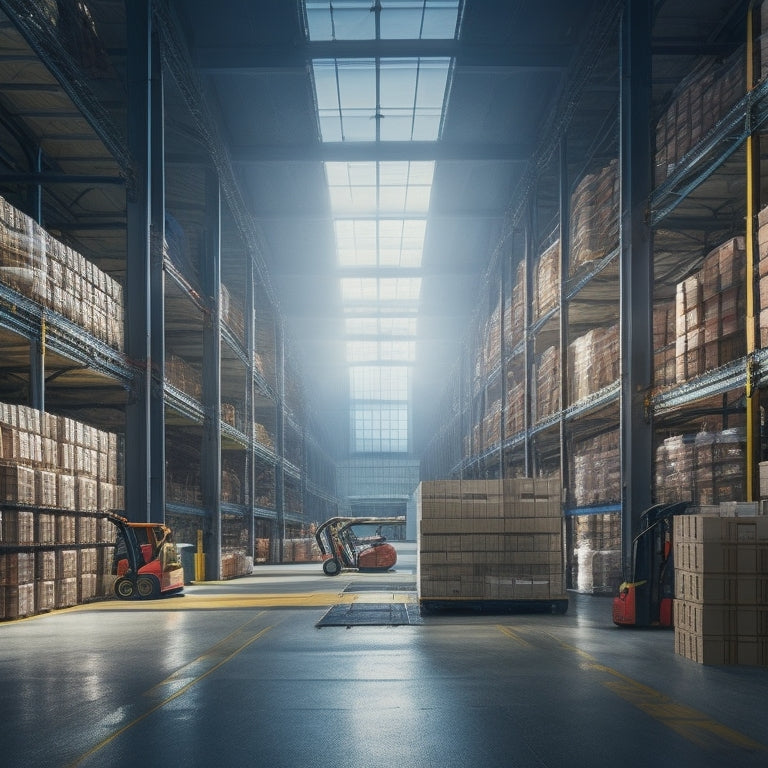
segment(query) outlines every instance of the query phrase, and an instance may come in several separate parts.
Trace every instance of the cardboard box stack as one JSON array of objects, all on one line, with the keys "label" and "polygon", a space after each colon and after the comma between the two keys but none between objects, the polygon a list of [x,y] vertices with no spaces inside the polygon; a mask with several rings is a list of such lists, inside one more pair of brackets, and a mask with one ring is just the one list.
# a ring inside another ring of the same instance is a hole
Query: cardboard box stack
[{"label": "cardboard box stack", "polygon": [[534,412],[537,422],[560,411],[561,376],[560,371],[560,350],[558,346],[550,346],[541,353],[537,360],[535,371],[536,381],[535,396],[536,396]]},{"label": "cardboard box stack", "polygon": [[676,312],[675,301],[666,301],[654,305],[653,316],[653,337],[654,363],[653,382],[655,387],[662,387],[676,384]]},{"label": "cardboard box stack", "polygon": [[455,480],[422,482],[417,490],[418,552],[417,582],[420,601],[545,601],[566,599],[564,586],[561,489],[559,479],[518,478],[506,480]]},{"label": "cardboard box stack", "polygon": [[667,110],[658,121],[656,128],[656,139],[655,184],[660,184],[673,172],[683,158],[714,126],[746,92],[744,53],[744,46],[742,46],[725,60],[719,60],[714,57],[703,57],[698,65],[679,85]]},{"label": "cardboard box stack", "polygon": [[[710,516],[701,514],[676,516],[674,520],[675,585],[676,597],[674,605],[675,649],[678,654],[702,664],[731,664],[768,666],[768,516]],[[721,515],[734,511],[733,507],[720,509]]]},{"label": "cardboard box stack", "polygon": [[559,302],[560,270],[560,244],[558,240],[543,252],[539,258],[535,268],[533,294],[533,317],[535,321],[557,307]]},{"label": "cardboard box stack", "polygon": [[78,325],[98,339],[119,350],[123,350],[123,294],[121,285],[75,250],[55,239],[37,223],[0,197],[0,281],[32,300],[52,310]]},{"label": "cardboard box stack", "polygon": [[573,557],[572,583],[577,591],[588,594],[617,594],[617,588],[622,579],[621,546],[621,522],[619,513],[576,515],[568,518],[572,527]]},{"label": "cardboard box stack", "polygon": [[709,505],[735,501],[745,497],[746,484],[745,433],[743,428],[710,431],[704,430],[695,434],[669,436],[657,448],[655,458],[655,497],[659,503],[673,503],[679,501],[689,501],[698,505]]},{"label": "cardboard box stack", "polygon": [[525,317],[527,292],[526,273],[526,263],[523,259],[518,265],[516,269],[514,283],[512,290],[512,296],[510,312],[510,322],[507,328],[507,342],[510,349],[524,338],[525,328]]},{"label": "cardboard box stack", "polygon": [[574,442],[571,454],[571,465],[572,497],[574,506],[581,507],[598,505],[615,502],[621,499],[621,475],[619,443],[619,431],[614,429],[590,439]]},{"label": "cardboard box stack", "polygon": [[617,169],[618,163],[615,159],[596,173],[586,175],[576,187],[571,197],[571,247],[569,271],[571,275],[578,273],[581,267],[602,258],[618,247],[619,241],[619,181]]},{"label": "cardboard box stack", "polygon": [[482,424],[482,431],[483,447],[487,449],[497,443],[501,440],[501,413],[502,411],[501,400],[500,398],[487,405]]},{"label": "cardboard box stack", "polygon": [[525,427],[525,389],[524,372],[521,364],[510,368],[507,373],[507,386],[505,428],[505,436],[509,437],[523,431]]},{"label": "cardboard box stack", "polygon": [[176,355],[169,355],[166,360],[165,365],[165,373],[168,383],[185,393],[198,400],[202,399],[202,373],[199,368]]},{"label": "cardboard box stack", "polygon": [[114,541],[114,525],[105,531],[96,524],[99,512],[123,508],[123,487],[118,478],[118,436],[73,420],[18,405],[0,404],[0,587],[0,618],[11,619],[77,603],[95,597],[101,588],[98,545]]},{"label": "cardboard box stack", "polygon": [[675,305],[675,335],[676,383],[683,383],[705,372],[742,357],[746,351],[745,326],[746,316],[745,295],[745,242],[743,236],[728,240],[710,251],[704,259],[701,269],[677,285]]},{"label": "cardboard box stack", "polygon": [[619,331],[618,324],[606,328],[598,327],[592,329],[572,342],[568,347],[569,381],[569,395],[571,403],[576,403],[616,381],[620,376]]}]

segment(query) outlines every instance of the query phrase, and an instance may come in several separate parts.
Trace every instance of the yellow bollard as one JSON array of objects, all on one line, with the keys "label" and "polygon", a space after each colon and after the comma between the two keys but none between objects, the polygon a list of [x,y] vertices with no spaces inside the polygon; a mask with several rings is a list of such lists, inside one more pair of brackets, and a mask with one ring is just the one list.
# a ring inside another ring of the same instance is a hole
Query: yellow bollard
[{"label": "yellow bollard", "polygon": [[195,581],[205,581],[205,555],[203,549],[203,534],[202,530],[197,530],[197,549],[194,557],[195,577]]}]

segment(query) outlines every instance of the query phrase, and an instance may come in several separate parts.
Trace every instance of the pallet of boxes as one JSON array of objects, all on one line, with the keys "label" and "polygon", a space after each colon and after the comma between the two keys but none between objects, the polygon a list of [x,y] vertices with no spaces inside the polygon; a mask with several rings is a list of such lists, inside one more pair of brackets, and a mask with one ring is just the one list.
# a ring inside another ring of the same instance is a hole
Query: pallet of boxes
[{"label": "pallet of boxes", "polygon": [[566,612],[568,604],[564,582],[562,490],[559,479],[517,478],[505,480],[454,480],[421,482],[417,494],[418,534],[417,578],[419,603],[423,611],[442,608],[472,607],[484,610],[505,610]]},{"label": "pallet of boxes", "polygon": [[678,516],[674,520],[675,590],[674,619],[676,653],[701,664],[768,666],[768,517],[756,514],[757,504],[725,502],[717,507],[704,508],[710,513]]}]

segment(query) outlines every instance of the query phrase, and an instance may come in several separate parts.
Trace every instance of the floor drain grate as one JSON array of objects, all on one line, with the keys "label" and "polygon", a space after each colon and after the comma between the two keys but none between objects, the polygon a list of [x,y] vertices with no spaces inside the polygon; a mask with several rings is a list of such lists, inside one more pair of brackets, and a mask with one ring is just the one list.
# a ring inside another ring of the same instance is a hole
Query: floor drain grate
[{"label": "floor drain grate", "polygon": [[418,606],[414,604],[398,603],[353,603],[349,604],[338,604],[331,607],[316,625],[317,627],[338,626],[393,626],[422,624],[422,620]]}]

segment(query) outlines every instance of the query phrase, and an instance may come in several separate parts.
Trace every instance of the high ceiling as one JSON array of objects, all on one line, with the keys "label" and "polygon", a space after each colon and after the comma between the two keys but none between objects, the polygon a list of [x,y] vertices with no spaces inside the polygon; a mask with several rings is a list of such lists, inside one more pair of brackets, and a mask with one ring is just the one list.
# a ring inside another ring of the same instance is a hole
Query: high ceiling
[{"label": "high ceiling", "polygon": [[[558,141],[566,135],[570,180],[618,155],[618,20],[623,0],[550,0],[463,0],[457,39],[309,41],[302,0],[160,0],[154,9],[166,71],[166,147],[168,196],[180,221],[201,207],[205,167],[213,151],[230,204],[225,216],[244,222],[266,268],[264,277],[286,323],[292,357],[301,362],[312,407],[332,426],[340,427],[347,410],[343,317],[333,224],[324,161],[431,160],[436,161],[423,254],[413,412],[419,448],[434,427],[443,388],[467,338],[473,316],[498,288],[485,277],[489,263],[521,253],[519,238],[527,197],[535,190],[538,203],[537,237],[544,241],[556,222]],[[53,0],[30,7],[25,0],[0,0],[0,9],[23,22],[2,24],[4,56],[0,61],[6,181],[2,192],[17,202],[29,199],[7,174],[30,169],[33,159],[27,146],[43,145],[46,171],[118,178],[131,166],[125,153],[126,29],[124,0],[89,0],[88,7],[99,45],[84,51],[75,30],[67,41],[60,18],[58,31],[40,21],[58,6]],[[417,57],[451,57],[452,69],[440,136],[436,142],[322,142],[310,62],[318,58]],[[653,120],[699,53],[727,54],[743,39],[747,0],[697,0],[655,0]],[[43,202],[46,225],[118,275],[124,246],[124,191],[120,186],[84,178],[82,182],[51,187]],[[240,244],[228,238],[225,229],[222,277],[233,293],[241,290],[245,267]],[[55,83],[59,72],[77,83],[63,92]]]}]

